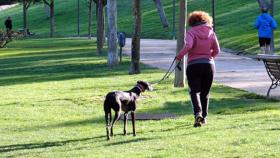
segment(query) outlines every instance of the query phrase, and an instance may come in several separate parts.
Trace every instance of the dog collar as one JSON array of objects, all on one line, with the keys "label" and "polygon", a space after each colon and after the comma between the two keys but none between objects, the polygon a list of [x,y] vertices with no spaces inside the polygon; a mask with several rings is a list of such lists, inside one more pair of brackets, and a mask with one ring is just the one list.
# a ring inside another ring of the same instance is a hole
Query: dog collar
[{"label": "dog collar", "polygon": [[144,87],[140,84],[137,84],[136,87],[139,88],[140,91],[143,92],[145,91]]}]

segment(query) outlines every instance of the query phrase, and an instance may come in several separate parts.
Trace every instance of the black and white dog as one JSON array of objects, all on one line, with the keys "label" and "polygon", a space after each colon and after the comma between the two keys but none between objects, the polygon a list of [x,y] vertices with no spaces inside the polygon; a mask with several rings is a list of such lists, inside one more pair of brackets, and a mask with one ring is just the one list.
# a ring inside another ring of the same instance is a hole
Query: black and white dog
[{"label": "black and white dog", "polygon": [[[137,84],[131,90],[127,91],[119,91],[109,92],[106,96],[104,103],[104,108],[106,125],[107,139],[108,140],[110,140],[110,137],[113,136],[113,127],[114,123],[118,120],[120,116],[122,110],[124,113],[124,135],[126,135],[127,117],[129,112],[131,112],[131,116],[133,129],[133,135],[136,136],[135,125],[135,118],[134,113],[136,109],[136,101],[140,94],[146,90],[152,91],[152,86],[147,82],[141,81],[137,81]],[[114,118],[112,122],[112,116],[111,109],[113,109],[115,113],[115,117]]]}]

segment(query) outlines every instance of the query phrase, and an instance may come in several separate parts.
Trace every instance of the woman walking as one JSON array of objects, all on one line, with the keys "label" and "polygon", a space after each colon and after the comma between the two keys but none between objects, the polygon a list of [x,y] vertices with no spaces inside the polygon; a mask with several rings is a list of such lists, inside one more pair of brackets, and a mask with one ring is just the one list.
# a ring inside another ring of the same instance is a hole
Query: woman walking
[{"label": "woman walking", "polygon": [[195,11],[189,14],[188,24],[191,28],[187,31],[185,39],[185,44],[183,48],[176,57],[177,60],[180,61],[186,53],[188,57],[187,62],[187,69],[186,71],[189,89],[189,92],[193,108],[194,117],[195,117],[194,127],[198,127],[206,123],[206,118],[208,114],[209,96],[210,88],[211,88],[215,71],[215,67],[214,58],[219,54],[220,50],[219,44],[215,33],[212,27],[212,17],[208,13],[201,11]]}]

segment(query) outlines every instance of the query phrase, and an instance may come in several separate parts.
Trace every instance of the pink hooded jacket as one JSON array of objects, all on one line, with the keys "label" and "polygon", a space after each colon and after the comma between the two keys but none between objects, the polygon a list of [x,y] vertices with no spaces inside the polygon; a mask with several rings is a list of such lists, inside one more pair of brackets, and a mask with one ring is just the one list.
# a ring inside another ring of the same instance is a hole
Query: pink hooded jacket
[{"label": "pink hooded jacket", "polygon": [[188,58],[187,62],[189,63],[191,61],[198,59],[209,59],[210,61],[217,56],[220,51],[220,47],[215,33],[212,28],[212,27],[205,25],[198,25],[200,26],[195,26],[190,29],[186,34],[185,41],[185,45],[183,48],[176,57],[177,61],[182,59],[184,55],[188,54]]}]

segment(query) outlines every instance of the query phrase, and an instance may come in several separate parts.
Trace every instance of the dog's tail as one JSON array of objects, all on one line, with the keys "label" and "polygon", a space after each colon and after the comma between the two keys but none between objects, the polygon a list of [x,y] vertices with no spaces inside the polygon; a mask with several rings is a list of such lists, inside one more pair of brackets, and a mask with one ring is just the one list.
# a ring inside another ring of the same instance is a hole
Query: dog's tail
[{"label": "dog's tail", "polygon": [[107,105],[110,105],[109,100],[108,101],[107,96],[104,102],[104,106],[103,104],[104,108],[105,118],[106,123],[106,127],[110,127],[108,126],[112,123],[111,122],[112,117],[111,110],[110,106]]},{"label": "dog's tail", "polygon": [[105,114],[106,113],[110,113],[111,111],[111,107],[109,106],[110,104],[110,102],[107,96],[105,97],[107,98],[105,98],[103,106]]}]

